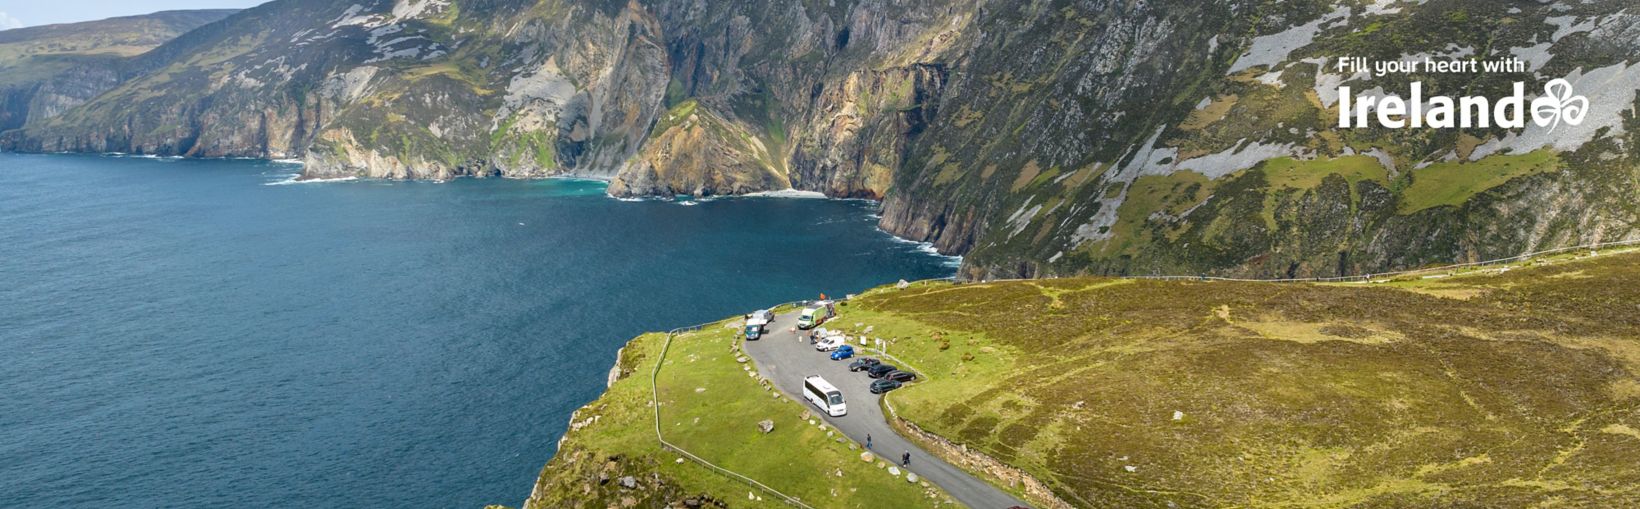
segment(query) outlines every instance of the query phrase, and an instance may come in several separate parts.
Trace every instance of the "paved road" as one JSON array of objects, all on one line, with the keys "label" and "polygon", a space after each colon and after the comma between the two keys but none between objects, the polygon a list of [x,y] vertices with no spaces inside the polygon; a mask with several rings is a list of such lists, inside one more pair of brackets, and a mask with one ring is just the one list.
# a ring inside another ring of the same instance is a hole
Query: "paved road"
[{"label": "paved road", "polygon": [[799,331],[801,335],[792,334],[797,318],[795,312],[777,317],[768,327],[769,332],[759,340],[746,342],[745,350],[756,360],[762,375],[772,380],[781,391],[797,401],[806,402],[802,395],[804,377],[818,374],[838,387],[844,395],[849,413],[841,417],[830,417],[810,405],[811,411],[848,437],[863,445],[869,432],[873,441],[872,450],[885,460],[898,464],[903,452],[911,452],[910,470],[942,488],[956,500],[974,509],[1002,509],[1026,505],[999,489],[921,450],[895,432],[888,423],[878,402],[879,396],[869,393],[870,378],[863,373],[852,373],[847,370],[848,361],[830,361],[828,354],[816,351],[807,341],[807,331]]}]

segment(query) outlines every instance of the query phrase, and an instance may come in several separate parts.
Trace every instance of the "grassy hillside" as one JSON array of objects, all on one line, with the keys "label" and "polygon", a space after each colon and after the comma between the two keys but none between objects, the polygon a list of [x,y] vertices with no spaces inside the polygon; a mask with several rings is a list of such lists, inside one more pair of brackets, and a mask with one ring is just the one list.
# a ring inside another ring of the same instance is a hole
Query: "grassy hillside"
[{"label": "grassy hillside", "polygon": [[188,31],[232,14],[234,10],[163,11],[149,15],[122,17],[88,22],[42,26],[0,31],[0,85],[45,79],[75,64],[94,60],[99,57],[127,57],[141,54]]},{"label": "grassy hillside", "polygon": [[[776,396],[760,378],[751,375],[735,347],[738,320],[678,336],[667,353],[658,380],[662,430],[668,440],[717,465],[749,475],[765,484],[819,507],[932,507],[950,504],[939,490],[890,474],[882,461],[862,462],[859,446],[824,428],[809,413],[807,404]],[[578,411],[556,457],[545,468],[525,508],[666,506],[789,507],[774,497],[661,448],[656,440],[650,378],[667,336],[652,333],[635,339],[624,348],[619,366],[620,377],[601,398]],[[757,423],[766,419],[775,423],[771,433],[761,433]],[[632,488],[622,481],[631,475]]]},{"label": "grassy hillside", "polygon": [[1096,279],[1070,279],[984,284],[929,283],[871,291],[848,306],[842,321],[891,340],[890,351],[938,377],[891,396],[901,415],[922,428],[1016,466],[1047,482],[1061,499],[1077,507],[1276,506],[1610,507],[1640,504],[1640,332],[1640,251],[1581,259],[1564,258],[1443,277],[1363,284],[1283,284]]},{"label": "grassy hillside", "polygon": [[[1594,256],[1563,256],[1510,266],[1367,283],[1279,284],[1089,278],[972,284],[933,282],[871,290],[843,306],[833,325],[887,340],[889,352],[931,377],[889,396],[899,415],[918,427],[1018,468],[1047,484],[1061,502],[1076,507],[1613,507],[1640,504],[1640,300],[1640,248]],[[660,372],[661,426],[668,439],[728,468],[751,475],[819,507],[923,507],[945,503],[943,496],[857,460],[858,450],[804,420],[807,406],[774,396],[739,360],[732,320],[676,338]],[[693,505],[740,507],[778,506],[772,498],[661,449],[655,441],[648,380],[666,336],[653,333],[633,340],[623,352],[619,379],[603,397],[579,411],[557,457],[545,468],[526,508]],[[774,433],[760,434],[754,424],[765,418],[775,421]]]}]

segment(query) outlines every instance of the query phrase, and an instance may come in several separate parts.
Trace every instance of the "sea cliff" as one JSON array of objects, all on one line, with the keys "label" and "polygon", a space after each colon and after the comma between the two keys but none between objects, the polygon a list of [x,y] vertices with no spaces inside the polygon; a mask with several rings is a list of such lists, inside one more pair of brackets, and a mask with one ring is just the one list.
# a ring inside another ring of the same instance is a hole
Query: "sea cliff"
[{"label": "sea cliff", "polygon": [[[1640,168],[1636,91],[1640,91],[1640,20],[1623,0],[1514,4],[1469,0],[1072,2],[1054,5],[976,0],[753,2],[534,0],[379,0],[352,4],[313,0],[286,0],[253,8],[183,34],[150,51],[120,60],[117,77],[84,68],[68,82],[0,92],[0,146],[7,150],[303,158],[307,178],[587,177],[608,180],[613,196],[728,195],[790,189],[882,201],[882,229],[965,257],[962,276],[971,279],[1088,274],[1206,274],[1269,277],[1352,275],[1640,236],[1631,202]],[[1429,90],[1498,96],[1518,81],[1536,85],[1564,78],[1596,106],[1583,124],[1557,130],[1336,128],[1339,86],[1394,91],[1417,79]],[[1325,64],[1341,54],[1388,59],[1518,59],[1526,70],[1479,74],[1345,75]]]}]

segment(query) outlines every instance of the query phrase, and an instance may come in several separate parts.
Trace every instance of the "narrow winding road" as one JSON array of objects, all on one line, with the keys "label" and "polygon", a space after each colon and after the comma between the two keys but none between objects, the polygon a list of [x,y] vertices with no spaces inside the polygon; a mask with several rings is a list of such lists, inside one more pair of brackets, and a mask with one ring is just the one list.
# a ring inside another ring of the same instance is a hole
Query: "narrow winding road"
[{"label": "narrow winding road", "polygon": [[828,354],[816,351],[807,341],[807,332],[792,333],[797,317],[795,313],[777,316],[768,327],[768,332],[759,340],[745,342],[745,349],[757,363],[762,375],[773,381],[778,389],[795,400],[807,402],[802,396],[803,378],[818,374],[839,388],[844,394],[849,413],[841,417],[830,417],[810,406],[817,416],[854,441],[864,444],[869,433],[873,442],[872,451],[885,460],[898,464],[903,453],[911,452],[910,470],[942,488],[956,500],[974,509],[1002,509],[1026,505],[1007,493],[924,451],[896,433],[890,426],[878,402],[879,396],[869,393],[870,378],[863,373],[848,372],[847,361],[831,361]]}]

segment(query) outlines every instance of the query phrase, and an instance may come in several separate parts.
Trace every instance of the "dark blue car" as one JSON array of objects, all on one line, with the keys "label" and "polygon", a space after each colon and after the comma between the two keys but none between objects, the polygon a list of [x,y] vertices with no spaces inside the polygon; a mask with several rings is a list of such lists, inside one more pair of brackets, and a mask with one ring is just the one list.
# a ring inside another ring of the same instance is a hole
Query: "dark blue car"
[{"label": "dark blue car", "polygon": [[832,352],[830,355],[831,360],[840,360],[847,359],[854,356],[855,352],[854,348],[850,345],[842,345]]}]

